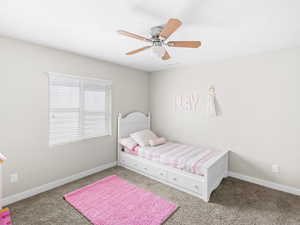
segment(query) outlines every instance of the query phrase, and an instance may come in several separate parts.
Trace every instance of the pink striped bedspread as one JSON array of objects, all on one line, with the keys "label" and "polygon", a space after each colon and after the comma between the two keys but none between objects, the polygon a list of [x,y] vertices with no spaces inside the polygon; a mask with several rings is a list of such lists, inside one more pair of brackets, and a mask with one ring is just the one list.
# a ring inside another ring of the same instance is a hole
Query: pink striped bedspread
[{"label": "pink striped bedspread", "polygon": [[139,156],[151,160],[179,169],[192,173],[200,175],[203,175],[203,166],[211,160],[212,160],[221,152],[211,150],[207,148],[202,147],[198,147],[187,145],[171,142],[167,142],[167,143],[159,146],[153,147],[140,147],[138,151]]}]

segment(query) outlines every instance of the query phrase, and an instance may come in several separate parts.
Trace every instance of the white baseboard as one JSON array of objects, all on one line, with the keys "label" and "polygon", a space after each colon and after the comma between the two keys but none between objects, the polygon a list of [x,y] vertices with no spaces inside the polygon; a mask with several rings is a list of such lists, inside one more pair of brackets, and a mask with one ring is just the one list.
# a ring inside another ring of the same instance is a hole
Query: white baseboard
[{"label": "white baseboard", "polygon": [[112,167],[116,166],[117,162],[111,162],[92,169],[81,172],[65,178],[58,180],[42,185],[38,187],[33,188],[26,191],[9,196],[2,199],[2,205],[5,206],[10,204],[27,198],[38,194],[52,189],[63,185],[71,182],[85,177],[90,175],[104,170]]},{"label": "white baseboard", "polygon": [[[12,195],[2,199],[2,205],[5,206],[13,203],[30,197],[38,194],[55,188],[71,182],[85,177],[90,175],[104,170],[113,167],[117,165],[117,162],[111,162],[95,168],[85,171],[79,173],[65,178],[48,183],[28,190],[23,192]],[[279,184],[264,180],[257,178],[252,177],[238,173],[229,171],[228,176],[232,177],[252,183],[254,183],[262,186],[281,191],[289,193],[300,196],[300,189]]]},{"label": "white baseboard", "polygon": [[300,196],[300,189],[295,188],[293,187],[287,186],[280,184],[264,180],[257,178],[252,177],[238,173],[229,171],[231,172],[228,173],[229,176],[252,183],[253,183],[266,187],[277,190]]}]

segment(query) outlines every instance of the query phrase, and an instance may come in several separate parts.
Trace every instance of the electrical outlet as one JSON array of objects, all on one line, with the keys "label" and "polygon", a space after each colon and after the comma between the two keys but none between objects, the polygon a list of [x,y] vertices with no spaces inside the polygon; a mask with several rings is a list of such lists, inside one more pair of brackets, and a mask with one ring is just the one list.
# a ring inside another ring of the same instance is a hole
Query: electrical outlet
[{"label": "electrical outlet", "polygon": [[16,173],[12,174],[10,176],[10,182],[12,183],[14,183],[18,182],[18,174]]},{"label": "electrical outlet", "polygon": [[280,168],[279,165],[275,164],[273,164],[272,167],[272,172],[275,173],[279,173],[280,172]]}]

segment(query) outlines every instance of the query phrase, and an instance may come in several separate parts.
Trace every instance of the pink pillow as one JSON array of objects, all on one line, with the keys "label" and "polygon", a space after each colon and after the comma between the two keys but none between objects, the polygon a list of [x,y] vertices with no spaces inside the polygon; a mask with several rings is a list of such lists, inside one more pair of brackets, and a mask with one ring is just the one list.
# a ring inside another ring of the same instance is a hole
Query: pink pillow
[{"label": "pink pillow", "polygon": [[126,152],[133,155],[138,155],[139,150],[139,146],[138,145],[132,149],[129,149],[125,147],[124,150]]},{"label": "pink pillow", "polygon": [[160,137],[158,138],[149,140],[150,147],[151,146],[155,146],[159,145],[164,144],[166,143],[166,139],[164,137]]},{"label": "pink pillow", "polygon": [[138,144],[133,138],[129,137],[125,138],[121,138],[119,141],[120,144],[126,148],[130,149],[134,149]]}]

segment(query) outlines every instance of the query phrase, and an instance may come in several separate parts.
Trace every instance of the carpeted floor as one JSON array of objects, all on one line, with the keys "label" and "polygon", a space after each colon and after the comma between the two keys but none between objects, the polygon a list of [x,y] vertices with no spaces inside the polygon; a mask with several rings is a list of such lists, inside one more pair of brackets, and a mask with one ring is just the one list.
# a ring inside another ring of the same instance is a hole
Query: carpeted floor
[{"label": "carpeted floor", "polygon": [[206,203],[199,199],[190,195],[184,193],[126,169],[119,167],[115,167],[74,182],[70,183],[47,192],[13,204],[9,206],[12,212],[14,225],[86,225],[90,224],[85,218],[62,199],[63,195],[69,192],[96,181],[106,176],[115,174],[137,185],[155,193],[178,204],[180,207],[163,225],[269,225],[300,225],[300,197],[295,196],[265,188],[257,185],[230,178],[225,179],[212,196],[210,203]]}]

